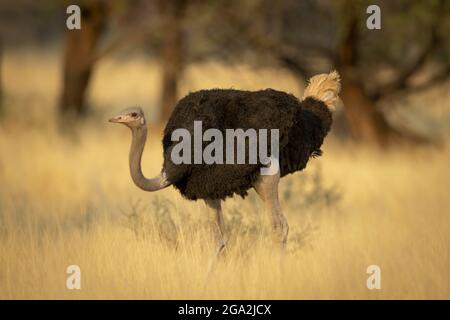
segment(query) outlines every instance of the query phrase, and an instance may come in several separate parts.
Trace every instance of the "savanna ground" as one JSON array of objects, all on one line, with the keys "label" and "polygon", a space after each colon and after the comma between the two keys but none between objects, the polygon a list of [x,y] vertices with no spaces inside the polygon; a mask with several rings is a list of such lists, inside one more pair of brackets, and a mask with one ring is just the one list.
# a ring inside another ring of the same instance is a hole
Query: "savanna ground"
[{"label": "savanna ground", "polygon": [[[331,138],[326,141],[324,156],[311,161],[306,171],[284,178],[281,184],[281,201],[290,224],[287,252],[280,258],[271,243],[269,222],[255,193],[251,191],[247,199],[230,199],[225,204],[225,219],[231,239],[227,255],[216,267],[208,282],[205,275],[215,246],[210,235],[208,213],[203,203],[185,201],[172,187],[153,194],[141,191],[132,184],[128,171],[127,155],[130,142],[129,130],[106,122],[107,118],[123,107],[141,104],[152,121],[159,91],[157,64],[140,57],[126,61],[107,59],[99,65],[91,90],[91,101],[97,108],[92,118],[79,125],[76,132],[62,133],[55,124],[54,106],[57,98],[60,60],[56,54],[26,50],[6,52],[4,66],[7,111],[0,125],[0,299],[60,298],[64,299],[101,298],[189,299],[193,298],[310,299],[450,298],[450,211],[449,182],[450,146],[421,150],[399,150],[386,154],[361,146],[343,145]],[[183,92],[204,87],[230,87],[252,89],[272,87],[300,95],[299,85],[282,70],[256,70],[243,66],[225,67],[219,64],[209,63],[188,68],[183,84]],[[450,95],[447,87],[434,90],[410,102],[409,110],[417,109],[428,116],[428,120],[445,127],[449,121]],[[143,159],[144,172],[149,176],[159,172],[162,160],[159,128],[152,128]],[[73,264],[81,266],[81,290],[66,290],[66,267]],[[373,264],[381,266],[381,290],[366,289],[367,267]]]}]

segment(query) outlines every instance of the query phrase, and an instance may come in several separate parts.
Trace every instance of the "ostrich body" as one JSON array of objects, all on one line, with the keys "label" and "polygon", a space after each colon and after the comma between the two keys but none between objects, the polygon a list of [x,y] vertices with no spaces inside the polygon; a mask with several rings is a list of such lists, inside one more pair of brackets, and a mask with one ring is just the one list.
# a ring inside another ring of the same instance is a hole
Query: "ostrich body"
[{"label": "ostrich body", "polygon": [[[215,213],[216,234],[218,239],[218,254],[224,249],[226,241],[221,205],[221,201],[236,194],[245,197],[249,188],[254,188],[263,201],[266,209],[271,212],[275,235],[283,247],[286,243],[288,232],[288,225],[279,205],[278,194],[278,185],[280,178],[288,174],[304,169],[310,157],[322,155],[320,148],[331,126],[332,120],[332,112],[336,105],[340,88],[340,80],[337,72],[312,76],[301,101],[290,94],[270,89],[252,92],[248,91],[218,89],[206,90],[191,93],[180,100],[176,106],[165,128],[163,140],[164,161],[161,173],[152,179],[144,178],[141,169],[141,159],[147,136],[147,127],[142,108],[128,108],[109,121],[126,125],[132,130],[132,142],[129,155],[129,163],[132,180],[140,188],[147,191],[156,191],[172,185],[186,198],[192,200],[203,199]],[[176,144],[171,138],[174,130],[184,128],[193,135],[194,121],[202,121],[203,130],[214,128],[225,134],[226,129],[279,129],[279,171],[273,175],[261,175],[260,170],[263,164],[177,164],[171,160],[171,151]]]}]

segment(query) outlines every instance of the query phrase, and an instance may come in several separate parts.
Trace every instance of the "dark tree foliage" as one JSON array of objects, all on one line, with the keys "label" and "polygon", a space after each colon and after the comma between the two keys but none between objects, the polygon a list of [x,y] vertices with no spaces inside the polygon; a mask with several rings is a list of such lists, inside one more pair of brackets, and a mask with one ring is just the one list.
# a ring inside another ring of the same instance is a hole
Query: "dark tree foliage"
[{"label": "dark tree foliage", "polygon": [[[401,95],[416,92],[447,80],[450,75],[450,40],[448,32],[450,21],[450,2],[444,0],[420,1],[357,1],[341,0],[337,1],[323,0],[319,1],[307,0],[303,1],[289,0],[275,1],[259,0],[255,1],[223,1],[216,11],[221,18],[205,25],[203,29],[206,36],[223,49],[215,51],[233,61],[250,54],[258,65],[271,63],[280,64],[290,70],[303,81],[316,73],[337,69],[341,73],[343,88],[341,96],[348,125],[354,138],[363,141],[373,141],[384,148],[401,141],[426,142],[424,138],[411,132],[400,131],[389,123],[379,106],[380,101]],[[373,3],[379,5],[382,13],[382,30],[369,30],[366,26],[366,8]],[[427,74],[426,80],[416,81],[418,75]]]}]

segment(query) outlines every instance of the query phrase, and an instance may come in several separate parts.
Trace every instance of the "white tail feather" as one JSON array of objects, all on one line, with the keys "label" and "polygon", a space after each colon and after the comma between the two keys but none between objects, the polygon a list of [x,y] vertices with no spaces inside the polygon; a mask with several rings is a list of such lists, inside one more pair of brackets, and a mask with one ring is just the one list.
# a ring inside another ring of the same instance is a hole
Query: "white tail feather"
[{"label": "white tail feather", "polygon": [[330,110],[334,111],[338,100],[338,95],[340,91],[341,87],[340,82],[340,76],[337,71],[333,71],[328,74],[322,74],[316,75],[309,79],[308,85],[305,90],[303,98],[312,97],[318,99],[322,101],[327,105]]}]

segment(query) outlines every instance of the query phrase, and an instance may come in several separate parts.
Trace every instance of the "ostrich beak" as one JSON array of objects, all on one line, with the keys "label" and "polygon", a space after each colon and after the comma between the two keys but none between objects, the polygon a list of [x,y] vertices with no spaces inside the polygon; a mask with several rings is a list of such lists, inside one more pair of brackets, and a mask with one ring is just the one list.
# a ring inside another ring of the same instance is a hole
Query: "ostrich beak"
[{"label": "ostrich beak", "polygon": [[114,117],[110,119],[109,118],[109,122],[114,123],[119,123],[123,122],[124,118],[123,116],[119,115]]}]

